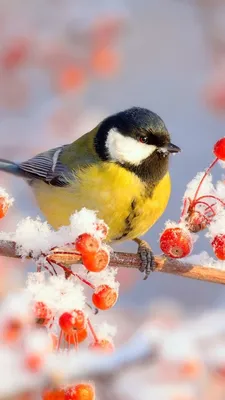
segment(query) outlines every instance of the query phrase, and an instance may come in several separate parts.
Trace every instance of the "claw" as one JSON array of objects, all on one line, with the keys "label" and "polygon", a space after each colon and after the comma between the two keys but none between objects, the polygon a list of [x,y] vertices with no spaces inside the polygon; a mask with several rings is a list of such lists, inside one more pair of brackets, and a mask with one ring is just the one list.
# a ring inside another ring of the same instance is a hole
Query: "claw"
[{"label": "claw", "polygon": [[138,253],[140,256],[142,262],[140,267],[139,269],[143,274],[144,272],[144,278],[142,279],[146,280],[150,274],[150,273],[154,271],[155,267],[155,263],[153,253],[150,246],[149,245],[146,241],[138,239],[134,239],[137,244],[138,242]]}]

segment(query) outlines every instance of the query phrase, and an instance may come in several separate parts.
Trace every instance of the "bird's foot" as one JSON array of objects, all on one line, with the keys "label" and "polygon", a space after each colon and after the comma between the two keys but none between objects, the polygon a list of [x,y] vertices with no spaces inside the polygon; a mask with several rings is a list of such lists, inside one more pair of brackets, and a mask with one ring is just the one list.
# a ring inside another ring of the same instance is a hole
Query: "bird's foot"
[{"label": "bird's foot", "polygon": [[144,278],[142,279],[146,280],[151,272],[153,272],[155,268],[155,263],[153,254],[152,250],[150,246],[146,241],[137,238],[133,240],[138,244],[138,254],[140,255],[141,261],[142,262],[140,267],[139,269],[143,274],[144,272]]}]

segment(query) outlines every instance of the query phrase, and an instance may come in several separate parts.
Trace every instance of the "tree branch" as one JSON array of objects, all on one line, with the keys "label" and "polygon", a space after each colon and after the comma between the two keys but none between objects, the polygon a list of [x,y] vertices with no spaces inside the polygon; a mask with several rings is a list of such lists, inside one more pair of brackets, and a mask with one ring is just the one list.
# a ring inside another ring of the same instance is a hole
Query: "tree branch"
[{"label": "tree branch", "polygon": [[[168,258],[162,255],[163,256],[155,256],[156,266],[155,272],[160,272],[172,274],[199,280],[223,284],[225,284],[225,270],[218,269],[211,266],[204,265],[200,265],[183,262],[173,259]],[[116,252],[111,255],[110,260],[110,267],[117,267],[134,268],[138,269],[141,265],[141,261],[138,254],[120,252]],[[15,258],[20,258],[16,251],[16,243],[12,241],[8,241],[0,240],[0,256]]]}]

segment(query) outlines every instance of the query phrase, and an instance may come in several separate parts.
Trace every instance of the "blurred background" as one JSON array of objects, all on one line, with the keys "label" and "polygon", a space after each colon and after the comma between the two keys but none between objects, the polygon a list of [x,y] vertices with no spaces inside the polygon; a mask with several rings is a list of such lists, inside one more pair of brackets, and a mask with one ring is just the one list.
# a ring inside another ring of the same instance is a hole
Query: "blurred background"
[{"label": "blurred background", "polygon": [[[172,194],[167,211],[145,238],[152,246],[155,253],[159,253],[158,237],[167,219],[178,220],[182,199],[187,183],[200,171],[204,170],[213,159],[212,150],[213,144],[225,134],[225,0],[219,0],[99,0],[95,2],[88,0],[0,0],[0,157],[18,161],[27,159],[42,151],[74,140],[93,127],[110,114],[132,106],[144,106],[159,114],[164,120],[172,136],[173,142],[182,148],[182,153],[171,160]],[[184,310],[188,313],[205,309],[224,307],[225,297],[223,286],[190,280],[170,275],[155,273],[144,283],[139,272],[121,269],[118,276],[121,286],[120,298],[114,310],[106,314],[109,322],[119,321],[118,342],[124,341],[139,325],[149,311],[152,318],[158,317],[173,323]],[[0,225],[1,231],[13,231],[21,217],[40,215],[28,186],[23,181],[1,173],[0,183],[16,200],[14,206]],[[136,393],[133,386],[128,393],[126,383],[132,381],[132,374],[119,381],[119,389],[123,399],[144,398],[140,393]],[[195,247],[194,254],[204,250],[210,252],[210,246],[202,234]],[[118,246],[117,250],[136,251],[136,246],[131,243]],[[19,261],[6,259],[4,265],[20,265]],[[220,177],[223,172],[218,166],[214,171],[215,179]],[[201,398],[216,398],[214,385],[210,395]],[[178,395],[174,400],[192,398]],[[135,373],[137,379],[143,373],[142,369]],[[158,399],[162,398],[153,391],[152,395]],[[121,392],[122,385],[127,389]]]},{"label": "blurred background", "polygon": [[[0,5],[0,157],[16,160],[24,160],[42,151],[72,141],[97,124],[105,116],[134,105],[146,107],[158,113],[165,120],[174,142],[182,148],[182,154],[171,159],[171,171],[173,187],[172,196],[166,213],[146,237],[156,253],[159,252],[158,237],[167,219],[178,220],[182,198],[186,185],[197,173],[207,167],[212,159],[212,146],[217,139],[224,135],[225,87],[225,4],[224,0],[155,0],[99,1],[93,5],[93,1],[49,0],[17,0],[12,2],[1,0]],[[223,300],[223,288],[212,284],[192,281],[178,277],[155,274],[146,282],[142,282],[141,275],[133,271],[120,270],[119,277],[122,283],[123,296],[120,296],[120,305],[143,307],[153,300],[162,297],[175,299],[188,307],[212,306]],[[15,206],[6,219],[1,222],[1,230],[14,230],[16,224],[22,217],[40,215],[30,191],[24,182],[1,173],[0,182],[16,199]],[[210,251],[207,241],[202,238],[195,246],[195,253],[205,250]],[[119,248],[136,252],[135,245],[128,243]],[[214,171],[216,178],[222,172],[218,170]]]}]

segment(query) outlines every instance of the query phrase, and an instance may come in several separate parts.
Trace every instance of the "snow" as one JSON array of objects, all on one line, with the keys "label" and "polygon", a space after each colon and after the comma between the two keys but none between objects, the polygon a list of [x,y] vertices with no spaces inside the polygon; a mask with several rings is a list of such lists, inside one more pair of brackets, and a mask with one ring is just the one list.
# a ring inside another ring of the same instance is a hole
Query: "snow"
[{"label": "snow", "polygon": [[20,291],[20,292],[13,294],[9,294],[5,297],[4,301],[1,305],[0,312],[0,318],[2,322],[5,319],[14,318],[19,319],[22,321],[26,321],[28,320],[29,312],[29,305],[31,300],[31,296],[30,294],[25,292],[26,291]]},{"label": "snow", "polygon": [[[195,193],[201,180],[205,173],[206,172],[199,172],[187,185],[186,190],[184,194],[184,198],[189,198],[193,199],[195,195]],[[215,190],[214,186],[212,182],[212,175],[208,174],[205,178],[200,188],[198,193],[198,197],[215,193]]]},{"label": "snow", "polygon": [[224,169],[225,167],[225,161],[219,160],[218,161],[218,162],[220,166],[220,167]]},{"label": "snow", "polygon": [[75,212],[70,218],[70,222],[71,236],[73,237],[73,241],[78,236],[83,233],[88,233],[100,239],[102,239],[102,237],[101,232],[96,230],[95,225],[95,224],[99,223],[104,222],[104,221],[97,218],[97,212],[92,210],[89,210],[85,208],[82,208],[79,212]]},{"label": "snow", "polygon": [[206,233],[206,237],[213,238],[217,235],[220,234],[225,234],[225,210],[223,210],[218,213],[218,215],[217,213],[213,220],[208,227],[208,232]]},{"label": "snow", "polygon": [[191,360],[199,358],[199,353],[197,349],[196,345],[193,340],[191,340],[188,334],[182,334],[179,330],[175,333],[171,333],[165,338],[162,344],[161,354],[164,360],[173,361],[177,362]]},{"label": "snow", "polygon": [[25,352],[28,353],[42,353],[43,355],[49,351],[50,351],[51,347],[51,341],[47,334],[46,335],[46,331],[35,329],[32,333],[28,332],[27,333],[24,337],[25,347]]},{"label": "snow", "polygon": [[54,313],[59,315],[65,311],[69,311],[74,309],[83,310],[85,307],[85,299],[84,290],[83,286],[76,281],[76,279],[65,279],[64,275],[54,276],[49,276],[46,272],[36,273],[29,273],[27,281],[27,290],[32,296],[33,301],[43,301]]},{"label": "snow", "polygon": [[94,273],[92,272],[88,273],[87,278],[94,286],[107,285],[116,290],[120,289],[119,288],[119,283],[120,282],[116,281],[116,277],[118,269],[116,268],[111,268],[109,267],[104,270],[98,273]]},{"label": "snow", "polygon": [[209,256],[207,252],[205,251],[204,251],[197,255],[194,255],[194,254],[185,258],[184,260],[179,260],[182,262],[199,265],[206,266],[213,268],[219,269],[221,270],[225,270],[225,261],[223,261],[217,260]]},{"label": "snow", "polygon": [[115,326],[111,325],[106,322],[102,322],[102,323],[98,325],[95,329],[98,339],[105,339],[112,340],[112,338],[116,335],[117,331],[117,329]]},{"label": "snow", "polygon": [[225,201],[225,181],[221,181],[221,180],[217,182],[216,185],[216,193],[217,197],[224,201]]},{"label": "snow", "polygon": [[17,227],[14,238],[17,244],[17,251],[20,256],[25,257],[31,254],[35,257],[39,256],[42,252],[47,254],[52,246],[52,231],[49,224],[47,222],[43,222],[38,218],[35,220],[30,219],[32,218],[27,217],[18,224]]},{"label": "snow", "polygon": [[62,227],[55,232],[46,221],[42,222],[40,218],[32,219],[29,216],[18,223],[15,233],[10,233],[0,232],[0,239],[5,240],[14,240],[17,244],[17,251],[20,256],[25,257],[29,256],[31,253],[34,258],[38,258],[42,253],[47,255],[53,247],[61,247],[69,243],[73,243],[79,235],[86,232],[91,234],[101,240],[102,240],[102,232],[97,230],[95,225],[104,221],[97,219],[97,212],[83,208],[79,212],[75,212],[70,219],[70,225]]},{"label": "snow", "polygon": [[13,204],[14,200],[15,199],[9,196],[9,195],[4,188],[0,187],[0,197],[2,197],[6,199],[8,205],[11,206]]}]

